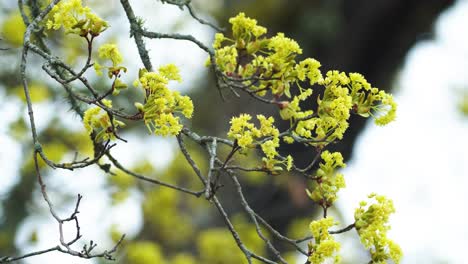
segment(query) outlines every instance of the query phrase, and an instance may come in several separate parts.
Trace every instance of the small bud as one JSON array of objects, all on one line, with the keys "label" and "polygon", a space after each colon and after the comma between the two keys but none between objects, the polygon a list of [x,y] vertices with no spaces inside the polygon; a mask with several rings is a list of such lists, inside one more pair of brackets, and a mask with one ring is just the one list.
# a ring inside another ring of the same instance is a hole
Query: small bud
[{"label": "small bud", "polygon": [[281,101],[276,103],[280,109],[284,109],[288,107],[290,103],[289,101]]},{"label": "small bud", "polygon": [[144,112],[144,105],[138,102],[135,102],[134,105],[140,112]]}]

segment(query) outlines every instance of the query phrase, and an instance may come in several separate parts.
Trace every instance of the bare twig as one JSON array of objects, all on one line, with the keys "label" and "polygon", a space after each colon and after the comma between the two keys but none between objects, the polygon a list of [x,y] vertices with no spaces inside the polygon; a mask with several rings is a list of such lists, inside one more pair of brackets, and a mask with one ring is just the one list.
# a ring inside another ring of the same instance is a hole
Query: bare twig
[{"label": "bare twig", "polygon": [[[354,227],[355,229],[355,223],[353,223],[341,229],[333,231],[329,231],[330,234],[339,234],[352,230]],[[311,239],[314,237],[310,236],[306,236],[308,237],[303,237],[305,238],[295,240],[296,243],[300,243]]]},{"label": "bare twig", "polygon": [[[212,187],[212,175],[214,168],[215,159],[217,154],[216,153],[217,143],[216,139],[213,139],[213,140],[210,147],[209,152],[210,157],[209,166],[207,177],[207,183],[205,187],[205,197],[206,199],[210,199],[212,196],[212,195],[214,192],[211,187]],[[216,186],[213,187],[216,188]]]},{"label": "bare twig", "polygon": [[178,186],[163,182],[162,181],[147,177],[129,170],[127,169],[122,165],[108,152],[107,151],[106,155],[112,163],[115,166],[119,169],[128,174],[134,177],[143,181],[158,185],[159,185],[170,188],[176,190],[199,197],[203,194],[204,191],[194,191]]},{"label": "bare twig", "polygon": [[244,210],[249,216],[253,222],[255,226],[258,236],[266,243],[268,247],[272,252],[279,260],[279,261],[284,264],[288,264],[287,263],[282,257],[279,251],[275,248],[271,242],[263,233],[257,220],[257,218],[254,211],[252,210],[244,196],[243,191],[242,193],[242,188],[237,178],[232,171],[226,171],[229,175],[235,186],[236,190],[241,202],[241,204]]},{"label": "bare twig", "polygon": [[214,55],[214,52],[209,48],[201,42],[192,36],[191,35],[175,34],[177,33],[170,34],[154,32],[147,31],[142,29],[139,29],[139,33],[143,36],[148,38],[157,39],[167,39],[184,40],[189,41],[195,44],[201,49],[208,53],[210,55]]},{"label": "bare twig", "polygon": [[121,0],[121,4],[126,14],[130,24],[130,28],[131,36],[133,36],[135,40],[135,42],[137,46],[140,57],[145,67],[148,71],[152,71],[152,65],[141,33],[141,29],[140,25],[141,21],[138,21],[133,11],[133,9],[129,3],[128,0]]},{"label": "bare twig", "polygon": [[189,2],[184,6],[186,6],[191,16],[200,23],[206,25],[210,26],[211,27],[215,30],[220,32],[224,32],[225,31],[224,29],[217,26],[212,23],[209,22],[201,18],[197,15],[193,9],[193,8],[190,2]]}]

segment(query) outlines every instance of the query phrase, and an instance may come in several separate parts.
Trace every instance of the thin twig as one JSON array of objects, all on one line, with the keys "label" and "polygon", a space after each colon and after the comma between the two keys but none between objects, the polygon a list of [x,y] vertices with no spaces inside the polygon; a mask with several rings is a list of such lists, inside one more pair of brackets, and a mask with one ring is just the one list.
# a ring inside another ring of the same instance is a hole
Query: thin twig
[{"label": "thin twig", "polygon": [[200,23],[206,25],[210,26],[211,27],[215,30],[219,32],[223,32],[226,30],[224,29],[219,27],[201,18],[197,15],[193,9],[193,8],[190,2],[189,2],[184,6],[186,6],[191,16]]},{"label": "thin twig", "polygon": [[284,264],[288,264],[287,263],[282,257],[279,251],[275,248],[271,242],[262,232],[256,217],[255,213],[251,208],[248,203],[242,191],[242,188],[236,176],[233,172],[229,171],[227,171],[230,177],[236,188],[236,190],[241,202],[241,204],[244,210],[249,216],[253,222],[255,226],[258,235],[267,245],[267,246],[272,252],[279,260],[279,261]]},{"label": "thin twig", "polygon": [[[333,231],[329,231],[329,234],[339,234],[352,230],[354,227],[355,229],[355,223],[353,223],[341,229]],[[308,237],[303,237],[305,238],[295,240],[296,243],[301,243],[305,241],[309,240],[313,238],[312,236],[306,236]]]},{"label": "thin twig", "polygon": [[199,197],[201,196],[201,194],[205,191],[193,191],[182,187],[167,183],[162,181],[147,177],[127,169],[122,165],[109,153],[111,152],[107,152],[106,155],[112,163],[115,166],[119,169],[128,174],[136,178],[146,182],[159,185],[170,188],[176,190]]},{"label": "thin twig", "polygon": [[[205,197],[206,199],[210,199],[212,197],[212,193],[214,193],[215,192],[211,189],[212,181],[212,175],[214,168],[215,159],[217,154],[216,155],[217,142],[214,138],[210,146],[209,153],[210,157],[209,166],[207,177],[207,183],[205,187]],[[216,186],[213,187],[216,188]]]},{"label": "thin twig", "polygon": [[145,67],[148,71],[152,71],[152,66],[151,61],[149,57],[148,52],[141,33],[140,28],[139,22],[136,17],[134,13],[133,9],[129,3],[128,0],[121,0],[121,2],[123,9],[124,9],[130,24],[130,28],[131,36],[133,36],[135,40],[135,42],[137,46],[140,57]]}]

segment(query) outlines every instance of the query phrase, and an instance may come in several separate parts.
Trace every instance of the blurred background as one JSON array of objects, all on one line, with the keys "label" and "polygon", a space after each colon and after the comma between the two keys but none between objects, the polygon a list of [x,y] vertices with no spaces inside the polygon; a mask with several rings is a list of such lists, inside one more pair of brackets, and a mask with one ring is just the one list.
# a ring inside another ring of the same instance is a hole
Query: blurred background
[{"label": "blurred background", "polygon": [[[386,195],[394,200],[397,212],[392,216],[390,235],[404,250],[403,263],[465,263],[464,248],[468,243],[468,213],[466,209],[468,174],[468,60],[468,1],[434,0],[377,0],[373,1],[315,0],[192,0],[194,8],[202,18],[229,29],[228,18],[242,11],[268,28],[271,35],[281,32],[296,40],[304,50],[303,57],[311,57],[321,61],[323,73],[330,69],[361,73],[375,86],[393,93],[399,106],[397,120],[386,127],[378,127],[360,117],[353,117],[343,140],[330,148],[342,152],[349,166],[343,170],[347,187],[340,192],[338,203],[331,213],[344,226],[352,223],[354,210],[371,191]],[[95,240],[101,249],[109,248],[122,232],[126,234],[125,250],[119,251],[117,263],[145,263],[134,256],[146,256],[161,263],[185,264],[196,263],[243,263],[244,259],[216,211],[202,198],[198,199],[140,182],[122,173],[108,175],[95,166],[73,172],[49,169],[42,165],[51,198],[64,216],[72,212],[77,193],[83,194],[80,219],[84,241]],[[40,194],[33,169],[31,140],[27,112],[19,76],[19,61],[24,28],[16,1],[1,1],[0,6],[0,48],[9,48],[0,52],[0,203],[0,255],[16,255],[58,244],[58,230]],[[182,84],[171,84],[171,88],[192,96],[195,108],[194,117],[189,125],[199,134],[224,136],[229,128],[228,119],[242,112],[276,114],[277,110],[257,103],[246,96],[238,98],[224,90],[227,100],[223,102],[216,90],[213,73],[204,66],[207,55],[190,42],[171,40],[146,40],[153,66],[175,63],[181,70]],[[71,111],[65,91],[40,71],[41,59],[31,56],[28,74],[40,137],[46,153],[54,161],[71,161],[77,152],[81,158],[92,154],[92,144],[85,132],[78,115]],[[253,208],[278,230],[296,239],[308,235],[308,223],[319,216],[319,210],[305,194],[306,183],[296,175],[271,176],[253,173],[241,175],[246,195]],[[123,164],[144,174],[197,189],[202,189],[177,149],[176,139],[151,136],[142,124],[130,123],[121,135],[128,143],[119,142],[113,151]],[[208,45],[213,41],[214,31],[192,19],[186,10],[154,0],[130,1],[137,16],[144,18],[146,27],[152,31],[190,34]],[[128,71],[122,78],[130,85],[137,77],[141,65],[133,39],[129,39],[129,25],[119,1],[83,1],[112,26],[97,39],[97,46],[108,41],[119,43]],[[268,255],[267,250],[233,194],[230,182],[226,180],[221,199],[246,243],[254,251]],[[58,32],[48,35],[48,44],[56,54],[78,69],[83,64],[86,46],[81,39]],[[360,245],[355,230],[336,237],[342,242],[343,263],[367,263],[369,257]],[[26,260],[22,263],[99,263],[99,260],[81,260],[55,252]],[[131,108],[134,100],[144,96],[131,87],[113,100],[118,107]],[[299,164],[305,164],[313,154],[300,146],[293,145],[280,150],[291,153]],[[290,246],[276,242],[292,263],[305,263]],[[110,83],[90,70],[86,76],[96,86],[106,90]],[[203,149],[193,145],[190,150],[203,169],[207,159]],[[73,236],[73,225],[67,235]]]}]

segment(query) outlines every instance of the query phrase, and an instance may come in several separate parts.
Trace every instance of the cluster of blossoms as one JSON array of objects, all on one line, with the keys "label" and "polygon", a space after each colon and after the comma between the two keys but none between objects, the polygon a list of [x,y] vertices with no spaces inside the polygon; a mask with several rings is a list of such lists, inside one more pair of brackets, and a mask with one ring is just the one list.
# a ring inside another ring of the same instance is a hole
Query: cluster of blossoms
[{"label": "cluster of blossoms", "polygon": [[227,135],[234,140],[241,149],[241,151],[245,151],[250,148],[254,148],[260,146],[265,156],[262,159],[264,168],[273,173],[281,171],[283,169],[279,165],[284,164],[287,170],[291,169],[293,160],[291,156],[289,156],[284,160],[278,158],[279,154],[277,150],[280,141],[279,136],[279,130],[274,125],[274,118],[272,117],[267,118],[262,115],[257,115],[257,118],[260,123],[260,128],[255,127],[255,125],[249,121],[253,118],[248,114],[242,114],[238,117],[233,117],[230,122],[231,126]]},{"label": "cluster of blossoms", "polygon": [[[176,135],[182,130],[182,126],[176,113],[180,113],[187,118],[191,118],[193,111],[193,104],[190,98],[168,88],[168,82],[174,80],[181,81],[178,68],[173,63],[159,68],[157,72],[149,72],[145,70],[140,70],[138,79],[133,85],[143,87],[146,96],[144,104],[136,102],[135,106],[139,111],[148,129],[158,135]],[[88,41],[89,49],[94,38],[108,28],[107,23],[92,12],[89,7],[82,7],[82,0],[70,0],[61,2],[53,7],[46,24],[47,28],[57,30],[63,27],[66,33],[77,34],[83,37]],[[111,109],[112,105],[110,100],[103,99],[100,106],[91,108],[85,111],[83,122],[87,131],[91,134],[96,131],[96,141],[115,139],[116,129],[124,125],[121,121],[117,121],[101,108],[106,107]],[[108,43],[99,47],[98,52],[99,58],[112,64],[104,66],[94,61],[94,67],[98,75],[102,75],[103,68],[107,69],[108,78],[114,78],[111,89],[112,95],[118,95],[122,89],[126,89],[128,85],[120,80],[121,73],[127,71],[126,67],[122,66],[123,58],[115,44]]]},{"label": "cluster of blossoms", "polygon": [[122,89],[126,89],[128,86],[123,82],[119,79],[121,71],[126,72],[127,68],[121,65],[123,58],[116,44],[108,43],[100,46],[98,50],[99,58],[109,60],[112,64],[112,66],[103,66],[97,62],[94,63],[94,69],[98,75],[102,75],[102,69],[105,68],[109,71],[107,74],[109,78],[115,78],[112,87],[112,91],[113,95],[118,95]]},{"label": "cluster of blossoms", "polygon": [[[266,28],[258,25],[256,20],[246,17],[243,12],[228,21],[232,24],[232,40],[221,33],[216,34],[213,46],[215,50],[214,63],[222,78],[228,85],[234,83],[234,87],[241,89],[255,96],[264,97],[269,95],[273,98],[270,102],[277,105],[281,119],[290,121],[291,127],[284,133],[280,133],[274,126],[272,117],[267,119],[259,114],[258,118],[262,126],[274,127],[264,134],[250,122],[252,116],[245,114],[233,118],[228,136],[236,140],[237,144],[243,149],[260,146],[264,153],[263,164],[271,170],[278,160],[279,134],[284,142],[290,144],[297,142],[317,147],[322,150],[331,142],[342,139],[348,127],[351,113],[357,114],[363,117],[374,117],[376,125],[386,125],[396,118],[396,104],[390,94],[371,86],[360,73],[348,73],[332,70],[323,75],[320,70],[320,62],[310,57],[296,62],[296,56],[303,53],[297,42],[280,33],[270,38],[266,37]],[[391,258],[395,263],[399,263],[401,251],[396,244],[386,238],[386,221],[393,208],[391,201],[379,196],[375,196],[379,204],[370,206],[366,212],[362,205],[356,212],[356,228],[365,247],[371,250],[373,263],[381,263]],[[315,185],[312,191],[306,190],[310,198],[325,209],[331,206],[337,199],[337,192],[346,185],[342,174],[336,171],[345,166],[341,153],[325,151],[321,155],[322,161],[314,177]],[[328,228],[335,224],[332,218],[326,218],[312,222],[310,226],[315,242],[309,244],[309,262],[314,263],[323,263],[326,259],[333,258],[338,261],[339,245],[328,232]],[[323,86],[323,94],[312,98],[313,86]],[[317,101],[317,109],[303,109],[304,105],[311,105],[310,100]],[[292,167],[292,158],[287,157],[291,164],[288,169]],[[292,87],[297,87],[296,91],[292,93]]]},{"label": "cluster of blossoms", "polygon": [[46,24],[47,28],[57,30],[63,27],[66,33],[75,34],[85,37],[89,35],[93,37],[98,35],[108,28],[107,22],[103,20],[91,11],[90,7],[82,7],[82,0],[70,0],[68,1],[63,1],[54,6],[48,16],[49,18]]},{"label": "cluster of blossoms", "polygon": [[[232,154],[239,150],[243,155],[252,149],[262,149],[262,170],[276,175],[285,168],[289,171],[296,168],[290,155],[283,157],[278,152],[281,140],[289,144],[296,142],[316,147],[321,151],[331,142],[341,139],[348,128],[351,112],[364,117],[374,117],[376,125],[385,125],[395,119],[396,104],[390,94],[371,86],[361,74],[332,70],[322,75],[320,62],[310,57],[298,62],[295,58],[303,52],[297,42],[280,33],[270,38],[266,37],[267,29],[257,24],[257,20],[246,17],[243,12],[229,20],[232,25],[232,40],[221,33],[216,34],[214,44],[214,65],[224,81],[261,99],[266,96],[272,96],[272,100],[267,101],[278,106],[280,118],[290,123],[290,128],[282,133],[275,127],[275,118],[257,114],[258,126],[253,123],[251,114],[242,114],[232,118],[227,136],[235,141]],[[139,112],[132,117],[142,119],[150,132],[160,136],[178,135],[183,127],[180,116],[191,119],[193,112],[193,101],[188,97],[168,88],[170,81],[181,81],[179,70],[174,64],[168,64],[153,72],[141,68],[134,86],[142,88],[145,95],[144,103],[134,103]],[[98,75],[102,75],[102,70],[106,68],[108,77],[113,80],[111,90],[94,102],[95,106],[85,111],[83,121],[86,131],[96,142],[114,140],[117,136],[117,129],[126,125],[113,117],[112,100],[105,99],[111,92],[115,96],[128,86],[119,79],[121,73],[128,71],[122,64],[123,58],[116,45],[108,43],[98,49],[99,58],[110,64],[104,66],[95,61],[94,67]],[[393,202],[384,197],[373,194],[368,197],[375,200],[371,205],[363,202],[355,212],[355,227],[364,246],[371,251],[372,263],[385,263],[389,258],[398,264],[402,255],[400,247],[387,237],[389,215],[394,212]],[[87,39],[90,51],[92,40],[108,27],[107,23],[81,4],[81,0],[68,0],[60,3],[53,8],[46,25],[50,29],[58,30],[63,27],[66,33],[76,34]],[[336,201],[338,191],[345,186],[344,176],[336,170],[345,167],[341,153],[325,151],[321,152],[322,161],[313,178],[315,185],[312,191],[306,190],[310,198],[326,210]],[[329,228],[337,224],[331,216],[309,223],[313,239],[309,244],[309,263],[316,264],[331,260],[338,262],[340,245],[329,232]],[[169,189],[150,193],[143,207],[145,215],[154,229],[172,231],[173,220],[177,218],[177,195]],[[129,246],[127,259],[134,263],[144,263],[162,259],[161,250],[151,242],[142,242]],[[121,174],[112,179],[111,183],[116,186],[115,201],[123,200],[134,183],[134,178]],[[201,252],[206,253],[220,239],[211,240],[209,236],[226,238],[225,231],[200,237]],[[312,98],[313,86],[323,86],[323,95]],[[179,233],[192,233],[188,224],[178,226]],[[317,103],[317,109],[303,109],[311,100]],[[206,263],[213,262],[209,256],[202,256]],[[153,210],[163,204],[164,212]],[[298,172],[311,171],[311,167]]]},{"label": "cluster of blossoms", "polygon": [[337,194],[340,189],[345,187],[345,183],[344,179],[343,174],[335,172],[337,168],[340,167],[342,168],[346,166],[343,162],[343,158],[341,153],[337,152],[331,153],[328,151],[324,151],[321,155],[322,160],[316,173],[316,181],[317,183],[312,192],[306,190],[308,195],[311,199],[324,207],[330,207],[337,199]]},{"label": "cluster of blossoms", "polygon": [[357,73],[349,73],[349,84],[348,86],[351,92],[350,95],[352,98],[353,111],[358,114],[364,117],[373,116],[375,117],[375,124],[380,125],[386,125],[395,119],[397,106],[395,101],[393,99],[392,95],[386,93],[376,88],[373,88],[361,74]]},{"label": "cluster of blossoms", "polygon": [[[256,20],[247,17],[242,13],[228,21],[232,24],[233,40],[220,33],[216,34],[214,43],[215,55],[214,61],[226,80],[240,82],[245,90],[258,96],[265,96],[269,93],[274,97],[279,108],[282,119],[290,121],[296,125],[290,135],[284,139],[288,143],[293,143],[295,138],[301,138],[306,140],[312,145],[324,146],[324,141],[330,142],[336,139],[341,139],[349,125],[348,121],[351,111],[365,117],[374,116],[376,124],[385,125],[395,119],[396,105],[391,95],[371,86],[362,75],[355,73],[348,74],[337,71],[328,71],[324,77],[320,70],[321,64],[316,59],[308,58],[297,62],[295,58],[303,52],[300,46],[293,40],[280,33],[270,38],[265,37],[267,30],[263,27],[258,25]],[[317,97],[318,107],[315,111],[310,109],[302,110],[299,103],[311,99],[312,89],[301,87],[304,85],[312,86],[317,85],[325,87],[323,98]],[[290,92],[293,85],[298,88],[295,96]]]},{"label": "cluster of blossoms", "polygon": [[309,257],[308,259],[311,264],[320,264],[329,259],[332,259],[337,264],[340,260],[340,256],[337,254],[340,249],[340,245],[329,232],[329,228],[333,226],[338,224],[332,217],[328,217],[322,219],[311,222],[309,227],[313,237],[313,242],[308,243]]},{"label": "cluster of blossoms", "polygon": [[168,135],[177,135],[182,130],[183,126],[179,121],[179,117],[174,114],[180,113],[187,118],[191,118],[193,113],[193,104],[191,100],[188,96],[182,96],[179,92],[170,90],[167,85],[171,81],[182,81],[178,69],[174,64],[159,67],[158,72],[149,72],[144,69],[140,69],[139,78],[133,85],[140,86],[146,91],[146,102],[144,105],[140,103],[135,103],[135,105],[144,115],[144,121],[149,130],[157,135],[167,136]]},{"label": "cluster of blossoms", "polygon": [[[115,134],[118,128],[126,125],[124,123],[112,117],[105,111],[100,107],[96,106],[89,109],[85,111],[83,119],[83,123],[86,130],[90,135],[94,133],[94,140],[98,142],[100,141],[115,140],[116,138]],[[108,108],[112,108],[112,100],[103,99],[102,104]]]},{"label": "cluster of blossoms", "polygon": [[356,209],[354,214],[356,230],[357,230],[360,237],[361,242],[370,252],[373,263],[385,264],[388,259],[394,260],[395,264],[400,262],[402,255],[402,250],[396,243],[387,237],[387,232],[390,228],[389,222],[389,215],[395,212],[393,202],[382,195],[371,194],[367,197],[372,200],[371,205],[364,201],[360,202],[360,207]]}]

